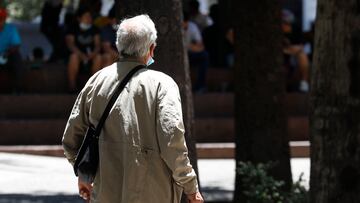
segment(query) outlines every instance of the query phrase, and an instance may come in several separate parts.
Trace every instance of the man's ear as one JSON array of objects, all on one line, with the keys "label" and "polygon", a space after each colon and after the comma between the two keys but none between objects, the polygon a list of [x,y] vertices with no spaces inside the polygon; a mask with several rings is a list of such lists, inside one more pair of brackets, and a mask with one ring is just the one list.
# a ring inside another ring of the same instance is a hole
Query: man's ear
[{"label": "man's ear", "polygon": [[155,44],[152,44],[150,47],[150,56],[153,57],[154,57]]}]

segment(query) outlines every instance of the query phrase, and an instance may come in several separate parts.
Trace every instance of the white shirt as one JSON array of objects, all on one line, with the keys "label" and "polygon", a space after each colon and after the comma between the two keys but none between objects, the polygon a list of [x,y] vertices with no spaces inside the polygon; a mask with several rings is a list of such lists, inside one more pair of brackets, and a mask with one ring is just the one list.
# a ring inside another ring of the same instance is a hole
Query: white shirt
[{"label": "white shirt", "polygon": [[184,34],[185,40],[185,44],[188,48],[190,46],[192,42],[202,42],[202,38],[200,30],[196,24],[190,21],[189,20],[187,30],[185,30],[185,36]]}]

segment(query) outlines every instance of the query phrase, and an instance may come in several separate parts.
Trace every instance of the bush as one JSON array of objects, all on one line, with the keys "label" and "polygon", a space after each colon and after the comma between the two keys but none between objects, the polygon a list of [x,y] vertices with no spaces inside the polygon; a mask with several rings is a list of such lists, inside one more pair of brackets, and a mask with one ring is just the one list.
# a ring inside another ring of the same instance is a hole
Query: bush
[{"label": "bush", "polygon": [[6,7],[9,13],[9,18],[19,20],[26,21],[30,21],[41,14],[41,10],[44,2],[44,0],[3,0],[5,1],[0,1],[0,6],[5,7]]},{"label": "bush", "polygon": [[248,203],[308,203],[308,191],[300,184],[303,182],[302,175],[300,177],[292,186],[291,191],[287,192],[282,189],[284,182],[282,181],[276,180],[271,176],[268,175],[268,170],[274,166],[274,163],[269,163],[265,164],[261,163],[255,165],[250,162],[242,162],[238,163],[237,172],[241,179],[243,188],[242,194],[247,197]]}]

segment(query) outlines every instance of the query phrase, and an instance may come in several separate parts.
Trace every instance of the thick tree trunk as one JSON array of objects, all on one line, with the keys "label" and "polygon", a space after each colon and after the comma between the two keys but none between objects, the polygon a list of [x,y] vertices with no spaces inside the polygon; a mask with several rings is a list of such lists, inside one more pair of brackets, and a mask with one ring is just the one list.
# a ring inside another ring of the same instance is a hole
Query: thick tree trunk
[{"label": "thick tree trunk", "polygon": [[[272,161],[277,163],[270,173],[277,179],[285,181],[287,189],[291,186],[291,178],[290,161],[286,119],[284,111],[285,81],[285,76],[282,64],[282,35],[280,27],[281,19],[281,13],[279,1],[268,0],[248,1],[243,1],[233,0],[232,2],[234,24],[235,38],[235,73],[236,139],[236,161],[250,161],[254,163],[265,163]],[[242,194],[242,184],[237,174],[236,182],[234,202],[245,202],[245,198]]]},{"label": "thick tree trunk", "polygon": [[360,21],[359,17],[360,9],[360,2],[357,0],[340,1],[336,0],[318,0],[315,43],[314,66],[312,73],[311,106],[311,179],[310,177],[311,202],[322,203],[337,203],[360,202]]},{"label": "thick tree trunk", "polygon": [[188,5],[190,1],[191,0],[182,0],[182,6],[183,10],[188,11],[189,10]]},{"label": "thick tree trunk", "polygon": [[191,84],[187,53],[184,46],[182,34],[182,29],[181,25],[182,21],[182,7],[181,0],[119,0],[117,3],[119,17],[130,16],[146,13],[154,20],[158,33],[157,47],[155,51],[154,63],[151,67],[166,73],[172,77],[177,83],[179,87],[182,100],[183,114],[186,131],[185,136],[188,148],[191,163],[197,172],[197,159],[193,125],[194,123],[193,101],[191,89]]}]

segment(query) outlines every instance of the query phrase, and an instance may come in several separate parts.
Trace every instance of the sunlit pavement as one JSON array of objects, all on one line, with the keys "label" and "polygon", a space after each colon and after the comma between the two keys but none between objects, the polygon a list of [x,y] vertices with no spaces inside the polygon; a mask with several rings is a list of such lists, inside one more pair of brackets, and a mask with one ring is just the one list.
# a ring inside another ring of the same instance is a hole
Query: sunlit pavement
[{"label": "sunlit pavement", "polygon": [[[77,193],[77,180],[73,174],[70,164],[63,158],[28,155],[24,155],[5,153],[0,153],[0,203],[65,203],[82,202]],[[235,161],[231,159],[202,159],[198,161],[201,186],[206,200],[208,201],[219,200],[231,200],[234,188],[235,166]],[[292,167],[293,179],[297,180],[300,174],[304,173],[303,179],[305,180],[304,185],[308,187],[310,163],[309,159],[305,158],[297,158],[291,160]]]}]

